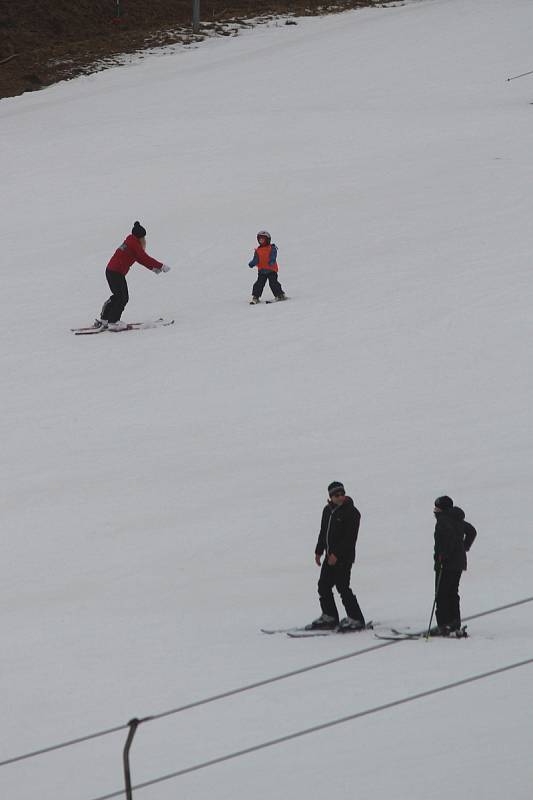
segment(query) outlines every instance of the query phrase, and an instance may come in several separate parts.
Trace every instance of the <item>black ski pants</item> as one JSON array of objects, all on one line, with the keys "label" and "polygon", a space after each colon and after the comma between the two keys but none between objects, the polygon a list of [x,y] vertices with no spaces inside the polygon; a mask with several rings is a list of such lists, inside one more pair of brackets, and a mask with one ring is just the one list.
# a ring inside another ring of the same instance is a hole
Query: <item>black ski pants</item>
[{"label": "black ski pants", "polygon": [[260,298],[266,283],[268,279],[270,288],[274,296],[278,297],[283,294],[283,290],[279,282],[277,272],[273,270],[260,270],[258,273],[258,277],[252,288],[252,295],[255,297]]},{"label": "black ski pants", "polygon": [[438,626],[449,626],[453,628],[460,628],[461,624],[459,585],[461,577],[461,571],[453,570],[449,570],[443,567],[439,583],[439,572],[436,573],[436,588],[438,586],[438,590],[436,596],[436,620]]},{"label": "black ski pants", "polygon": [[101,313],[101,318],[111,323],[119,321],[126,305],[129,301],[129,297],[127,283],[125,276],[117,272],[107,269],[106,272],[106,278],[112,293],[111,297],[104,303]]},{"label": "black ski pants", "polygon": [[339,593],[348,617],[360,621],[365,625],[365,620],[355,595],[350,587],[352,564],[341,563],[337,562],[334,566],[329,565],[326,557],[322,565],[318,586],[318,591],[322,612],[339,621],[339,616],[332,590],[335,587]]}]

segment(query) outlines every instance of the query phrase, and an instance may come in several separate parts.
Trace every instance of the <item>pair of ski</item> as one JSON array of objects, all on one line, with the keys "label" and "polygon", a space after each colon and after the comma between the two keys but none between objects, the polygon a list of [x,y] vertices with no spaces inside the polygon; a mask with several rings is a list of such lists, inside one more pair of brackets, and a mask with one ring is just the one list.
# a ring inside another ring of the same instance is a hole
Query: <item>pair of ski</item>
[{"label": "pair of ski", "polygon": [[[375,638],[391,641],[412,640],[422,639],[427,637],[427,631],[419,631],[399,630],[395,628],[391,628],[389,633],[374,633]],[[430,631],[429,638],[441,638],[460,639],[469,637],[466,630],[467,626],[466,625],[458,630],[451,632],[447,635]]]},{"label": "pair of ski", "polygon": [[[285,634],[291,638],[307,638],[331,636],[332,635],[350,633],[359,633],[365,630],[374,630],[374,625],[373,621],[369,621],[366,625],[365,629],[357,630],[346,628],[323,629],[307,627],[300,627],[269,629],[261,628],[261,632],[269,635],[276,634]],[[374,632],[374,636],[379,639],[389,641],[418,640],[427,637],[427,631],[420,631],[400,630],[395,628],[391,628],[389,633],[378,633]],[[468,637],[466,624],[461,629],[452,632],[447,636],[430,632],[430,638],[441,638],[460,639]]]},{"label": "pair of ski", "polygon": [[366,630],[372,630],[374,626],[373,621],[368,621],[364,629],[358,629],[342,628],[338,626],[332,629],[327,629],[313,628],[309,626],[285,628],[269,629],[261,628],[261,632],[269,635],[276,634],[285,634],[291,638],[307,638],[322,637],[340,634],[360,633]]},{"label": "pair of ski", "polygon": [[126,327],[121,330],[114,331],[105,326],[91,326],[75,328],[71,328],[71,331],[76,335],[93,335],[105,332],[119,333],[125,331],[138,330],[168,326],[174,324],[175,320],[173,319],[168,319],[160,318],[156,320],[142,322],[128,323]]},{"label": "pair of ski", "polygon": [[250,300],[250,305],[265,304],[275,304],[273,303],[283,302],[290,299],[287,295],[283,299],[283,300],[275,298],[272,299],[262,300],[261,299],[255,302],[251,301]]}]

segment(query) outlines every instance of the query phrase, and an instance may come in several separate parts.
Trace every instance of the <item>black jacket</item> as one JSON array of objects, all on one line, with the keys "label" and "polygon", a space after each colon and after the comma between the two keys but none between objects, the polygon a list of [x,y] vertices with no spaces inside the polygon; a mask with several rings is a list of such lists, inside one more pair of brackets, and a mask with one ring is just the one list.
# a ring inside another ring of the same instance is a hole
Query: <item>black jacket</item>
[{"label": "black jacket", "polygon": [[464,542],[464,531],[463,522],[454,514],[454,510],[444,510],[436,514],[436,521],[434,537],[435,541],[434,555],[435,565],[442,564],[444,569],[456,571],[462,571],[466,569],[466,556]]},{"label": "black jacket", "polygon": [[353,563],[355,559],[355,553],[361,515],[350,497],[346,496],[343,505],[337,506],[330,501],[323,510],[320,531],[315,551],[318,556],[326,552],[326,555],[334,554],[341,563]]},{"label": "black jacket", "polygon": [[465,554],[465,565],[464,569],[466,569],[466,562],[467,564],[466,554],[470,549],[477,535],[475,527],[465,520],[465,513],[460,507],[454,507],[451,513],[457,521],[462,535]]}]

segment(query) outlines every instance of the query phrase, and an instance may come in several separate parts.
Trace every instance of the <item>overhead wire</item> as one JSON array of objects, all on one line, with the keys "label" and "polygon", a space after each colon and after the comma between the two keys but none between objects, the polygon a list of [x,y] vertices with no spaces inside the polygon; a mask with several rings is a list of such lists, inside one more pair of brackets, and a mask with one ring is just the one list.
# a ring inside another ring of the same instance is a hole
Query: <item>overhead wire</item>
[{"label": "overhead wire", "polygon": [[[379,713],[386,710],[484,679],[528,665],[533,663],[533,657],[525,660],[511,664],[472,676],[386,703],[301,730],[206,761],[191,766],[138,784],[131,788],[135,791],[225,762],[311,734],[337,726],[357,719]],[[111,800],[124,794],[123,789],[93,798],[90,800]]]},{"label": "overhead wire", "polygon": [[[138,723],[153,721],[243,693],[343,661],[385,648],[404,640],[387,641],[318,662],[232,689],[158,713],[141,718]],[[116,733],[129,729],[126,723],[44,747],[5,759],[0,761],[0,768],[15,763]],[[533,601],[532,596],[462,618],[467,621],[509,609]]]}]

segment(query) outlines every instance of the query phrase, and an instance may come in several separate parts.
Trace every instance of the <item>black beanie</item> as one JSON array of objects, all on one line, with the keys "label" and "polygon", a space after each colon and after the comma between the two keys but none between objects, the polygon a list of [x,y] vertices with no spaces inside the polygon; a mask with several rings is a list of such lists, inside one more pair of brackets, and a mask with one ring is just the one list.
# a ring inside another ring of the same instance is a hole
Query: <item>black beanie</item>
[{"label": "black beanie", "polygon": [[146,229],[141,225],[140,225],[139,221],[135,221],[135,222],[132,229],[132,234],[138,238],[142,238],[146,236]]},{"label": "black beanie", "polygon": [[328,486],[328,493],[330,496],[335,492],[340,491],[345,492],[344,486],[341,482],[335,481]]},{"label": "black beanie", "polygon": [[452,510],[453,506],[453,500],[448,496],[440,496],[434,501],[434,506],[442,511]]}]

